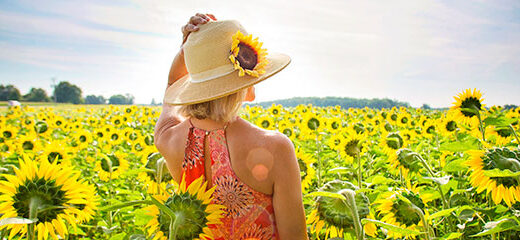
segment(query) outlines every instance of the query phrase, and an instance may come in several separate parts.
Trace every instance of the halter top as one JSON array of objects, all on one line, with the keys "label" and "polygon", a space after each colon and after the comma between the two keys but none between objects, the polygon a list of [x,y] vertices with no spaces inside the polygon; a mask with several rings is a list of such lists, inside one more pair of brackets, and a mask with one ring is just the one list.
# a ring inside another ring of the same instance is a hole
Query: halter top
[{"label": "halter top", "polygon": [[224,217],[221,219],[222,225],[209,225],[208,227],[212,230],[215,240],[223,240],[234,239],[232,240],[253,239],[261,240],[268,239],[278,239],[277,234],[274,212],[271,195],[256,191],[240,180],[236,175],[231,166],[225,131],[228,124],[223,128],[208,131],[195,127],[189,118],[190,126],[186,146],[184,159],[182,165],[182,174],[185,174],[185,179],[188,185],[201,176],[205,176],[205,160],[204,156],[205,142],[205,138],[208,137],[209,151],[211,163],[211,170],[212,176],[211,182],[215,189],[213,196],[212,203],[223,205],[226,207]]}]

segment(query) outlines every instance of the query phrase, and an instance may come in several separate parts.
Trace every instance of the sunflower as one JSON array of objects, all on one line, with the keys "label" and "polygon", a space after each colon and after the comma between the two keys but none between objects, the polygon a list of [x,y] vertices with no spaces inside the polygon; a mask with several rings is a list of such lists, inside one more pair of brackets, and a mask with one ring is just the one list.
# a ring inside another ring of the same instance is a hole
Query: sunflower
[{"label": "sunflower", "polygon": [[473,91],[470,89],[466,89],[466,90],[454,97],[455,101],[451,109],[455,110],[455,118],[459,121],[463,122],[465,124],[470,124],[474,125],[478,124],[478,118],[474,118],[479,114],[478,112],[484,109],[482,94],[479,90],[473,89]]},{"label": "sunflower", "polygon": [[458,126],[454,115],[453,112],[449,112],[439,120],[439,132],[444,136],[449,136],[453,134],[458,130]]},{"label": "sunflower", "polygon": [[275,129],[274,123],[272,119],[273,118],[271,118],[267,116],[263,116],[258,118],[257,118],[255,122],[256,125],[264,129],[266,129],[270,130]]},{"label": "sunflower", "polygon": [[[78,179],[81,174],[69,166],[63,166],[45,161],[41,161],[38,167],[36,162],[31,160],[24,156],[23,159],[19,159],[19,168],[14,169],[16,175],[5,174],[1,176],[8,181],[0,181],[0,220],[8,218],[18,217],[37,220],[34,224],[35,233],[39,239],[47,239],[51,237],[58,240],[58,235],[63,238],[68,234],[67,225],[74,227],[79,223],[90,220],[95,213],[99,200],[94,194],[95,189],[83,181]],[[6,229],[10,231],[9,240],[15,236],[22,237],[27,234],[30,226],[21,224],[8,225],[0,226],[0,230]],[[40,211],[35,211],[35,215],[31,215],[31,210],[35,207]]]},{"label": "sunflower", "polygon": [[[185,175],[183,175],[180,185],[172,195],[165,192],[155,197],[175,213],[183,216],[176,219],[177,228],[176,230],[177,234],[175,239],[214,239],[213,234],[209,226],[214,226],[222,223],[220,221],[224,212],[223,210],[224,206],[211,203],[212,197],[215,187],[206,190],[207,184],[204,180],[204,175],[197,179],[187,186],[185,179]],[[169,228],[171,221],[170,216],[163,212],[155,205],[144,208],[149,212],[147,214],[154,217],[146,225],[148,235],[152,239],[159,239],[163,240],[168,239],[169,233]]]},{"label": "sunflower", "polygon": [[345,140],[341,142],[341,145],[339,146],[340,152],[340,156],[349,164],[353,163],[354,158],[360,156],[367,151],[366,142],[365,144],[366,135],[357,133],[353,128],[348,128],[343,131],[347,136]]},{"label": "sunflower", "polygon": [[496,145],[504,146],[505,145],[509,143],[511,143],[514,138],[514,135],[511,129],[507,127],[503,127],[492,126],[488,127],[489,131],[486,131],[486,139],[491,141],[492,142]]},{"label": "sunflower", "polygon": [[281,120],[278,124],[278,130],[292,140],[294,140],[296,136],[296,134],[294,130],[294,125],[290,122],[287,120]]},{"label": "sunflower", "polygon": [[233,64],[235,69],[239,70],[239,76],[243,76],[247,74],[257,78],[260,75],[265,73],[265,69],[264,69],[268,62],[266,57],[267,53],[266,49],[261,48],[263,43],[258,41],[258,38],[253,39],[251,34],[244,36],[239,30],[232,36],[233,40],[229,58]]},{"label": "sunflower", "polygon": [[407,112],[403,112],[398,114],[398,118],[396,122],[398,126],[404,127],[408,127],[410,125],[411,119],[411,115]]},{"label": "sunflower", "polygon": [[317,114],[312,112],[309,112],[304,115],[303,120],[301,123],[302,126],[299,128],[303,131],[304,131],[309,135],[314,135],[310,133],[320,132],[324,130],[325,126],[325,119],[324,119]]},{"label": "sunflower", "polygon": [[342,131],[342,123],[340,118],[338,117],[332,117],[327,119],[327,128],[331,134],[336,134]]},{"label": "sunflower", "polygon": [[116,179],[123,173],[127,170],[129,165],[126,159],[127,155],[120,152],[116,152],[112,154],[100,154],[101,159],[97,159],[95,166],[94,171],[98,173],[99,178],[104,181],[108,181],[111,179]]},{"label": "sunflower", "polygon": [[35,133],[31,132],[27,132],[26,135],[18,135],[17,138],[19,138],[15,141],[17,142],[16,148],[17,146],[17,151],[21,152],[25,151],[29,151],[36,152],[41,150],[41,144],[38,140]]},{"label": "sunflower", "polygon": [[267,109],[267,110],[272,117],[276,118],[280,116],[281,116],[282,112],[282,106],[278,104],[279,105],[272,104],[272,106]]},{"label": "sunflower", "polygon": [[495,148],[486,151],[480,150],[472,150],[468,151],[471,157],[467,162],[467,164],[470,168],[471,174],[469,177],[471,185],[476,188],[477,193],[480,193],[486,189],[486,194],[491,193],[491,198],[495,204],[500,204],[503,200],[510,208],[512,204],[520,201],[520,182],[517,175],[520,174],[520,150],[511,150],[507,148]]},{"label": "sunflower", "polygon": [[346,138],[342,135],[344,134],[334,134],[332,135],[331,135],[327,142],[327,144],[332,150],[339,151],[342,145],[345,142]]},{"label": "sunflower", "polygon": [[86,148],[90,145],[93,140],[92,134],[88,131],[84,129],[81,129],[72,135],[72,140],[77,148],[80,150]]},{"label": "sunflower", "polygon": [[380,144],[384,153],[388,155],[394,153],[398,150],[402,148],[406,147],[407,143],[405,139],[401,136],[400,132],[392,132],[386,133],[384,132],[380,135],[384,136]]},{"label": "sunflower", "polygon": [[17,128],[11,125],[7,124],[6,124],[2,126],[1,125],[0,134],[0,138],[2,138],[5,140],[11,140],[17,137]]},{"label": "sunflower", "polygon": [[70,165],[71,163],[70,161],[71,157],[70,155],[71,151],[70,147],[66,145],[66,143],[61,141],[55,140],[54,140],[49,143],[48,144],[43,146],[44,150],[42,154],[38,155],[41,160],[45,160],[52,163],[56,161],[59,164],[66,164]]},{"label": "sunflower", "polygon": [[[416,211],[415,207],[423,211],[426,219],[428,219],[429,215],[428,211],[426,211],[426,202],[419,194],[417,190],[414,187],[410,189],[400,189],[396,191],[385,192],[380,195],[379,199],[373,203],[377,205],[376,210],[381,217],[381,221],[404,228],[421,232],[424,230],[424,224],[421,220],[420,216]],[[401,233],[390,230],[388,230],[387,237],[390,238],[396,238],[415,239],[415,235],[404,235]]]},{"label": "sunflower", "polygon": [[316,176],[316,172],[313,166],[313,164],[315,161],[312,156],[304,152],[304,150],[300,148],[299,147],[296,151],[296,155],[298,162],[300,171],[301,179],[302,192],[307,192],[305,191],[309,188],[312,183],[312,181],[315,177]]},{"label": "sunflower", "polygon": [[[325,197],[319,196],[315,202],[315,207],[307,217],[307,224],[311,225],[310,230],[311,233],[315,233],[318,237],[322,234],[322,230],[325,230],[325,239],[338,237],[342,238],[346,235],[346,231],[354,229],[355,220],[353,217],[352,208],[347,201],[337,198]],[[327,183],[320,189],[320,191],[344,194],[344,192],[349,190],[354,191],[358,190],[358,187],[349,182],[338,180],[334,180]],[[355,194],[354,200],[355,199],[358,215],[360,219],[367,217],[369,214],[369,207],[370,203],[368,197],[360,192]],[[364,225],[364,232],[369,235],[375,236],[376,227],[370,223]]]}]

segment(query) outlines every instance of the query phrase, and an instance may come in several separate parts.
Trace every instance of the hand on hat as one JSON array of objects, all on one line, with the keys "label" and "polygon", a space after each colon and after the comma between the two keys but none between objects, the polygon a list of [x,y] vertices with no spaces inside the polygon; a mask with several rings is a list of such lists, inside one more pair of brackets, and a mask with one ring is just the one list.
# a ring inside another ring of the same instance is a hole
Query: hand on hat
[{"label": "hand on hat", "polygon": [[212,20],[216,21],[217,20],[213,14],[205,14],[197,13],[197,14],[193,16],[189,19],[188,23],[181,28],[183,35],[183,40],[182,44],[184,44],[187,39],[187,38],[191,32],[193,32],[198,31],[199,27],[196,25],[208,23],[207,22]]}]

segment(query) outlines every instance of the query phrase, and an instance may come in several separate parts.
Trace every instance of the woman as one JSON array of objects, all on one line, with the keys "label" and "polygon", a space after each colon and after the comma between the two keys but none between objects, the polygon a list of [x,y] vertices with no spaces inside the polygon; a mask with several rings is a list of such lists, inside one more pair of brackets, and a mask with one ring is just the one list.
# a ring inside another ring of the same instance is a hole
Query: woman
[{"label": "woman", "polygon": [[[212,14],[195,14],[182,29],[184,37],[182,46],[171,66],[168,85],[161,114],[155,128],[155,145],[166,160],[168,168],[175,181],[180,182],[183,175],[188,183],[203,175],[208,182],[209,187],[216,186],[212,202],[226,206],[226,213],[222,220],[223,224],[212,228],[215,239],[307,239],[305,217],[302,200],[300,173],[293,145],[289,138],[279,132],[263,130],[240,118],[237,113],[243,101],[252,101],[256,98],[253,85],[273,75],[284,68],[291,61],[288,56],[281,54],[268,54],[255,39],[248,37],[245,30],[237,21],[217,21]],[[173,105],[182,105],[178,109]]]}]

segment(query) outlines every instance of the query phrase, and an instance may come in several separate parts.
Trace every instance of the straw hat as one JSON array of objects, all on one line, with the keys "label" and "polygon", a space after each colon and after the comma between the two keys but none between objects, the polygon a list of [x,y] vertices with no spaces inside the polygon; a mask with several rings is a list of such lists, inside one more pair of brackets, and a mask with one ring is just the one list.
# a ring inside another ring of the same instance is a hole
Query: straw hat
[{"label": "straw hat", "polygon": [[164,102],[174,105],[185,105],[209,101],[232,94],[266,79],[280,71],[290,63],[290,57],[284,54],[276,53],[267,53],[265,49],[261,49],[261,43],[251,37],[238,21],[231,20],[225,21],[211,21],[199,26],[199,30],[190,34],[183,47],[186,66],[189,74],[179,79],[168,88],[164,97]]}]

